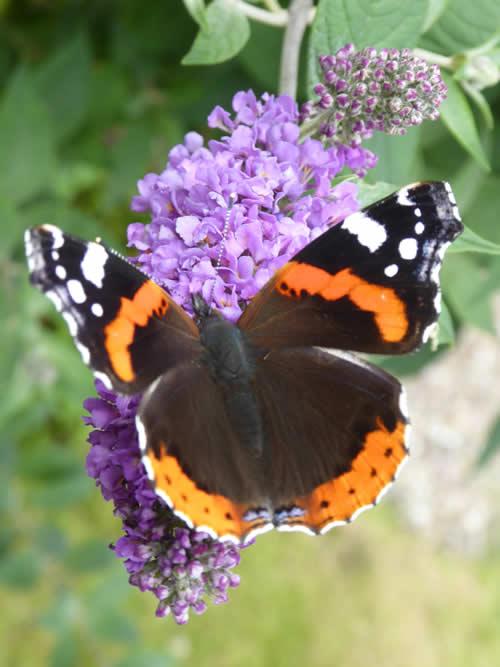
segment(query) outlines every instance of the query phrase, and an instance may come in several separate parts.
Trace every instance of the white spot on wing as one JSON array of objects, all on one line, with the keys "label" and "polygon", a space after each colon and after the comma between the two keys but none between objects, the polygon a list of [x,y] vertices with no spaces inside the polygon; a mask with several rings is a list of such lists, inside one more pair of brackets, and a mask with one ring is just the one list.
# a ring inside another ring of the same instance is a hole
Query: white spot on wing
[{"label": "white spot on wing", "polygon": [[408,197],[408,188],[402,188],[397,194],[397,203],[403,206],[414,206],[414,202],[411,201]]},{"label": "white spot on wing", "polygon": [[91,312],[97,317],[102,317],[104,311],[102,305],[98,303],[94,303],[91,307]]},{"label": "white spot on wing", "polygon": [[51,256],[53,260],[53,261],[57,262],[59,260],[60,256],[59,252],[57,251],[52,251]]},{"label": "white spot on wing", "polygon": [[398,272],[398,267],[396,264],[392,264],[385,267],[384,272],[387,277],[394,277]]},{"label": "white spot on wing", "polygon": [[57,265],[55,269],[55,273],[57,277],[61,280],[65,280],[65,279],[67,275],[66,269],[61,265]]},{"label": "white spot on wing", "polygon": [[414,209],[414,213],[417,217],[421,217],[422,213],[421,214],[421,209],[417,207]]},{"label": "white spot on wing", "polygon": [[53,240],[52,245],[52,250],[56,250],[64,245],[64,236],[62,231],[58,227],[48,224],[44,224],[46,225],[41,225],[41,229],[47,232],[51,235]]},{"label": "white spot on wing", "polygon": [[422,234],[425,228],[424,224],[421,222],[417,222],[414,227],[415,233],[419,235]]},{"label": "white spot on wing", "polygon": [[86,252],[81,264],[82,273],[86,279],[97,287],[102,288],[105,273],[104,268],[109,256],[106,250],[101,244],[93,242],[89,242]]},{"label": "white spot on wing", "polygon": [[425,328],[422,338],[423,343],[426,343],[435,333],[437,329],[437,322],[433,322]]},{"label": "white spot on wing", "polygon": [[399,252],[401,257],[406,260],[410,260],[414,259],[417,255],[418,249],[418,244],[415,238],[404,238],[399,244]]},{"label": "white spot on wing", "polygon": [[383,225],[372,219],[363,212],[357,212],[348,216],[342,224],[342,228],[356,236],[360,244],[369,248],[370,252],[374,252],[387,240],[387,233]]},{"label": "white spot on wing", "polygon": [[452,213],[454,217],[457,221],[461,221],[461,217],[457,206],[453,206],[452,209]]},{"label": "white spot on wing", "polygon": [[80,304],[84,303],[86,300],[86,296],[82,285],[80,281],[74,279],[68,280],[67,286],[70,296],[75,303]]}]

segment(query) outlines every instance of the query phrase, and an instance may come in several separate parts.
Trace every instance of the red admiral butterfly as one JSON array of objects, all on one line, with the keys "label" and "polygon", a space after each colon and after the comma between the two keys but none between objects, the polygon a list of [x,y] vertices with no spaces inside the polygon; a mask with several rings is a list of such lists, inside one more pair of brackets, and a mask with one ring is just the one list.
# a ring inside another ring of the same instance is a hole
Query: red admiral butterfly
[{"label": "red admiral butterfly", "polygon": [[107,385],[124,394],[144,393],[136,421],[144,465],[158,495],[188,524],[221,539],[242,541],[273,528],[318,534],[351,520],[378,501],[395,477],[408,452],[405,441],[408,419],[401,383],[382,370],[343,351],[392,354],[410,353],[430,337],[440,310],[439,272],[444,251],[463,229],[450,185],[440,182],[415,183],[349,217],[320,236],[284,265],[251,301],[235,326],[210,309],[199,295],[194,296],[195,321],[190,318],[165,291],[128,262],[99,243],[79,240],[48,224],[26,232],[26,251],[32,282],[48,296],[65,319],[84,360]]}]

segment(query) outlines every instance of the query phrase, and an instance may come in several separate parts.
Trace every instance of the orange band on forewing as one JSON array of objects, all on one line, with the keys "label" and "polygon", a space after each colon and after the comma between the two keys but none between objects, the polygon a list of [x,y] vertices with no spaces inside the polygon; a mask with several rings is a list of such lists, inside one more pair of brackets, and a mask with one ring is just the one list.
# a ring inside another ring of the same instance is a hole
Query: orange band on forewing
[{"label": "orange band on forewing", "polygon": [[163,316],[169,307],[166,294],[160,287],[151,281],[146,281],[137,291],[131,300],[122,296],[120,308],[115,318],[105,328],[105,345],[113,370],[119,379],[125,382],[131,381],[135,378],[129,347],[133,341],[136,326],[146,326],[152,315]]},{"label": "orange band on forewing", "polygon": [[181,513],[191,520],[195,527],[205,526],[211,529],[219,536],[232,536],[240,541],[252,530],[261,526],[266,522],[261,519],[246,522],[244,515],[250,506],[235,503],[221,495],[207,493],[199,488],[183,471],[176,458],[168,454],[164,446],[162,445],[160,457],[156,457],[152,451],[147,452],[154,474],[155,491],[168,497],[174,510]]},{"label": "orange band on forewing", "polygon": [[350,269],[344,269],[335,274],[330,273],[312,265],[296,262],[289,262],[280,271],[278,275],[277,288],[279,292],[289,297],[299,297],[305,292],[310,295],[318,295],[327,300],[334,301],[347,297],[362,310],[374,313],[375,321],[385,342],[398,342],[402,340],[408,331],[408,321],[404,304],[393,289],[369,283],[351,272]]},{"label": "orange band on forewing", "polygon": [[294,500],[294,504],[304,510],[304,516],[299,519],[290,519],[287,523],[304,524],[318,532],[328,524],[348,521],[356,511],[363,507],[371,506],[385,487],[392,482],[399,466],[408,454],[404,441],[405,423],[398,421],[395,429],[391,432],[379,421],[377,429],[367,434],[362,449],[354,460],[350,471],[319,486],[308,496]]}]

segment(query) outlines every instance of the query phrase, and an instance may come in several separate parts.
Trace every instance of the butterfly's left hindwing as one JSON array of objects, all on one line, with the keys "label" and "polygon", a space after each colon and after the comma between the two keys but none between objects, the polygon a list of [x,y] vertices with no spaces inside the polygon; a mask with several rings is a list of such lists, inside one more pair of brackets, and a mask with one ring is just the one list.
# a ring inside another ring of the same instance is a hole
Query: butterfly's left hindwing
[{"label": "butterfly's left hindwing", "polygon": [[240,542],[273,528],[270,510],[266,505],[268,494],[263,484],[261,459],[254,455],[254,450],[244,445],[237,431],[245,417],[235,412],[231,421],[225,398],[224,387],[212,378],[207,366],[203,364],[186,364],[173,369],[163,376],[151,393],[146,392],[138,412],[137,427],[145,467],[157,493],[177,515],[191,526],[224,540]]},{"label": "butterfly's left hindwing", "polygon": [[27,230],[25,240],[31,282],[52,301],[65,320],[85,363],[93,369],[96,376],[110,383],[119,393],[130,394],[142,391],[170,367],[199,355],[198,329],[184,311],[154,282],[114,252],[95,242],[86,242],[66,234],[53,225],[44,225]]},{"label": "butterfly's left hindwing", "polygon": [[256,345],[265,348],[300,346],[315,346],[382,354],[400,354],[414,350],[429,338],[440,312],[439,272],[445,249],[463,230],[451,188],[447,183],[429,182],[409,186],[357,213],[352,214],[309,244],[278,271],[245,310],[238,323]]}]

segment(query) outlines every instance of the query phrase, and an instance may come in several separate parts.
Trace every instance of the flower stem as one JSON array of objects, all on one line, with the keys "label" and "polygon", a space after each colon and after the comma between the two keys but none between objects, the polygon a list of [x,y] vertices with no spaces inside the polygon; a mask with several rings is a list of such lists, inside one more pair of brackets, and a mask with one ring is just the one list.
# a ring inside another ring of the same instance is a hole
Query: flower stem
[{"label": "flower stem", "polygon": [[433,52],[421,49],[414,49],[413,51],[414,55],[423,59],[432,64],[436,64],[441,67],[448,69],[453,69],[453,59]]},{"label": "flower stem", "polygon": [[277,7],[272,11],[259,8],[249,4],[243,0],[232,0],[233,6],[249,18],[258,22],[277,27],[283,27],[287,24],[288,16],[287,10]]},{"label": "flower stem", "polygon": [[288,12],[288,22],[285,32],[282,50],[281,60],[279,90],[280,94],[287,94],[294,98],[296,97],[297,90],[300,49],[304,33],[309,21],[310,13],[312,6],[312,0],[292,0]]},{"label": "flower stem", "polygon": [[263,4],[265,4],[269,10],[269,11],[277,13],[278,13],[284,10],[283,9],[278,1],[279,0],[263,0]]}]

